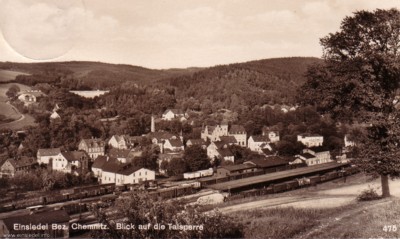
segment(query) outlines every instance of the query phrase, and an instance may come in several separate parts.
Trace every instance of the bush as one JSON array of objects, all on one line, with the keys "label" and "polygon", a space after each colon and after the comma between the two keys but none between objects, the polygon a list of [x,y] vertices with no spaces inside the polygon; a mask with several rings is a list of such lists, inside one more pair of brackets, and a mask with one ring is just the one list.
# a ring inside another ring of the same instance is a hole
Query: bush
[{"label": "bush", "polygon": [[381,198],[378,194],[374,188],[370,188],[362,191],[360,195],[358,195],[357,200],[360,201],[367,201],[376,200]]}]

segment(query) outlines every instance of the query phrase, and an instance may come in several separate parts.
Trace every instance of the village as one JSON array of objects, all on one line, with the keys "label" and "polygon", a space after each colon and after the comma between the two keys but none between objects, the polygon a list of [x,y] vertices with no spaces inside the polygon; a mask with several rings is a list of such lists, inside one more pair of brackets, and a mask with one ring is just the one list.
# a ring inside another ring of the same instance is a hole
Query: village
[{"label": "village", "polygon": [[[284,170],[290,168],[307,166],[328,163],[333,161],[346,162],[346,149],[355,145],[345,135],[343,142],[344,147],[341,155],[333,157],[330,152],[322,147],[324,142],[323,136],[316,134],[305,133],[297,135],[297,141],[305,146],[300,154],[289,156],[280,156],[274,144],[280,141],[280,135],[278,131],[273,130],[263,126],[261,135],[248,135],[243,125],[229,125],[223,122],[217,125],[205,125],[202,129],[200,138],[183,139],[182,134],[178,135],[168,132],[156,130],[156,119],[152,115],[151,122],[151,132],[142,136],[114,135],[108,139],[91,138],[81,139],[76,151],[63,151],[59,148],[39,148],[36,157],[5,158],[0,163],[0,176],[9,178],[14,176],[17,172],[31,170],[38,166],[45,167],[50,170],[79,175],[92,172],[100,184],[114,183],[118,185],[129,184],[138,184],[148,181],[156,181],[156,175],[167,175],[165,165],[174,160],[183,160],[185,149],[193,147],[198,147],[206,152],[210,165],[216,161],[220,162],[218,167],[202,168],[198,171],[182,172],[182,179],[190,179],[211,176],[232,175],[253,170],[263,170],[267,169],[271,172]],[[157,170],[136,166],[132,163],[135,158],[143,155],[143,143],[146,141],[159,151],[157,162]],[[259,159],[247,160],[240,164],[235,164],[235,156],[229,148],[233,144],[259,154]],[[187,120],[188,115],[179,109],[167,109],[157,121]],[[27,101],[31,101],[34,96],[31,92],[22,93],[20,98],[24,97]],[[59,116],[55,110],[49,117],[53,120],[57,120]]]}]

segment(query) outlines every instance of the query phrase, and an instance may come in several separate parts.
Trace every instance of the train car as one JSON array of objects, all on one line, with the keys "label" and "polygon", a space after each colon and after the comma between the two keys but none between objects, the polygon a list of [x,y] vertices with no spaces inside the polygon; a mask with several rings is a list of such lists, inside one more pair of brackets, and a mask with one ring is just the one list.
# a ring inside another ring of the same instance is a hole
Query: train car
[{"label": "train car", "polygon": [[287,190],[294,190],[299,188],[299,181],[295,180],[290,181],[286,182],[287,188]]},{"label": "train car", "polygon": [[280,184],[275,184],[271,187],[273,187],[273,192],[276,193],[283,192],[287,190],[287,184],[285,183],[278,183]]},{"label": "train car", "polygon": [[315,185],[321,182],[321,176],[317,175],[315,176],[313,176],[309,177],[310,183],[311,185]]}]

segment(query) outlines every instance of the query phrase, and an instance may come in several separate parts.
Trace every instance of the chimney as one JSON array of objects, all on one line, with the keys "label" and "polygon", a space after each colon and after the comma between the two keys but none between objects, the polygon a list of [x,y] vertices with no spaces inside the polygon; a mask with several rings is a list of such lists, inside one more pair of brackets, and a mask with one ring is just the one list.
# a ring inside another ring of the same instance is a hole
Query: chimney
[{"label": "chimney", "polygon": [[151,132],[155,132],[155,124],[154,117],[152,114],[151,119]]}]

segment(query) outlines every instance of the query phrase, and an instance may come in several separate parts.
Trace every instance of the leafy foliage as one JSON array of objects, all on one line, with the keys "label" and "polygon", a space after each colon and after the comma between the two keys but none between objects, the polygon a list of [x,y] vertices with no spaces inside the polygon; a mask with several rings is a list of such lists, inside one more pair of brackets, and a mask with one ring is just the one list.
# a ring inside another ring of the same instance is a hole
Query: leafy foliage
[{"label": "leafy foliage", "polygon": [[400,34],[399,30],[400,24],[400,11],[396,9],[384,10],[379,9],[372,12],[366,11],[355,12],[353,16],[347,17],[341,22],[340,31],[322,38],[321,41],[324,51],[325,64],[309,70],[307,83],[302,87],[299,95],[303,96],[303,103],[314,104],[318,101],[318,109],[323,112],[329,112],[335,118],[347,121],[357,121],[367,126],[364,137],[358,138],[358,165],[363,168],[366,173],[381,175],[383,196],[390,196],[387,176],[398,177],[400,172],[400,166],[398,144],[400,143],[399,132],[400,114],[396,106],[400,74],[400,54],[399,50]]},{"label": "leafy foliage", "polygon": [[[96,238],[243,238],[243,226],[234,219],[217,211],[205,214],[200,212],[195,208],[188,207],[185,209],[181,203],[168,201],[153,201],[147,194],[138,192],[132,192],[129,196],[125,197],[118,201],[111,211],[116,212],[112,214],[106,213],[101,209],[94,207],[93,211],[100,222],[108,226],[108,230],[92,230],[92,236]],[[192,230],[171,230],[168,225],[201,225],[203,230],[198,229]],[[134,225],[136,229],[128,230],[116,230],[116,221]],[[157,230],[153,228],[157,224],[166,226],[165,230]],[[139,225],[151,225],[146,229],[139,229]]]}]

